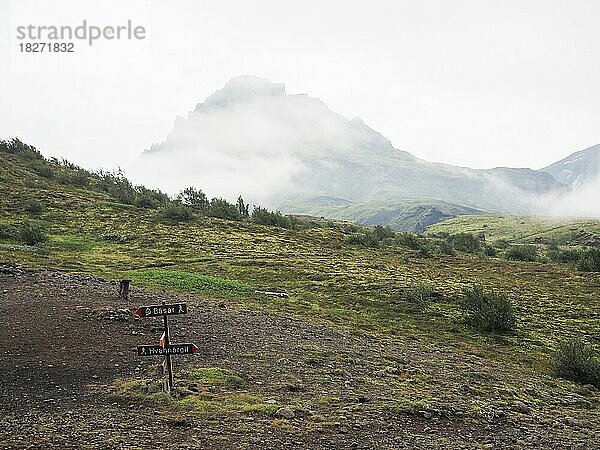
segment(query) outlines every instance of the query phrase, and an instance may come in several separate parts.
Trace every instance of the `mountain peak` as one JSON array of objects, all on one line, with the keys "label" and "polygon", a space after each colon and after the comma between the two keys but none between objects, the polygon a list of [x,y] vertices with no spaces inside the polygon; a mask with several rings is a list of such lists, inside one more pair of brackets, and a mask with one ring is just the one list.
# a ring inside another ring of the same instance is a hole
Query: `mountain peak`
[{"label": "mountain peak", "polygon": [[577,189],[597,180],[600,175],[600,144],[574,153],[561,160],[546,167],[540,170],[550,174],[559,181],[573,189]]},{"label": "mountain peak", "polygon": [[[203,105],[218,106],[225,106],[231,103],[248,100],[261,97],[280,97],[286,95],[285,84],[281,83],[274,83],[267,79],[248,75],[242,75],[231,78],[222,89],[218,90],[207,98]],[[199,104],[196,109],[201,109],[203,104]]]}]

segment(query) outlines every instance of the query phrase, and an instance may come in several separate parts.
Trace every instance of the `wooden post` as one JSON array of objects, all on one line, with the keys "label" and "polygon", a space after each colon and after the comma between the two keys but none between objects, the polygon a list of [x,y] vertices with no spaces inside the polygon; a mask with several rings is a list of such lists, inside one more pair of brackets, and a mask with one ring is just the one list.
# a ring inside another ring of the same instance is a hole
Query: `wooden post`
[{"label": "wooden post", "polygon": [[[165,391],[170,394],[173,388],[173,374],[171,356],[170,354],[165,354],[165,364],[167,372],[167,376],[165,382]],[[170,333],[168,321],[168,315],[163,315],[164,321],[164,346],[167,347],[170,345]],[[161,305],[165,305],[164,300]]]},{"label": "wooden post", "polygon": [[123,300],[128,300],[131,280],[127,279],[124,279],[120,281],[119,286],[119,297]]}]

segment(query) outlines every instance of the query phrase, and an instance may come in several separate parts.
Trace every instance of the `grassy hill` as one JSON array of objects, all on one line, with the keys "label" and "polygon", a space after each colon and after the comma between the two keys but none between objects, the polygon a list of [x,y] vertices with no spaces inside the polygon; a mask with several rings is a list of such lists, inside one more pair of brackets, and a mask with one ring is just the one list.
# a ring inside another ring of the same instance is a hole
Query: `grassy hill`
[{"label": "grassy hill", "polygon": [[580,219],[564,220],[549,218],[522,217],[516,216],[480,216],[466,215],[459,217],[453,218],[431,226],[427,229],[429,234],[442,233],[484,233],[487,239],[493,241],[504,240],[519,244],[529,244],[543,242],[551,242],[561,245],[600,245],[600,221]]},{"label": "grassy hill", "polygon": [[[585,422],[584,434],[573,433],[585,447],[587,435],[592,443],[600,426],[600,391],[552,376],[548,363],[558,345],[573,336],[596,345],[600,337],[600,272],[580,272],[565,265],[513,262],[481,255],[429,253],[394,245],[367,246],[350,244],[349,236],[357,230],[338,225],[291,229],[197,215],[182,223],[165,219],[160,209],[121,203],[100,188],[97,178],[86,174],[75,184],[77,168],[45,162],[51,170],[41,170],[39,161],[21,155],[0,153],[0,262],[93,275],[111,279],[132,277],[134,285],[169,289],[206,298],[216,298],[231,306],[293,317],[304,322],[322,325],[364,340],[381,339],[393,346],[410,348],[415,357],[402,363],[405,373],[384,375],[383,385],[392,390],[371,404],[375,411],[392,408],[400,414],[418,414],[423,411],[451,411],[456,420],[475,424],[481,431],[491,423],[518,423],[540,433],[562,417]],[[434,226],[430,231],[485,231],[487,236],[525,242],[542,235],[555,239],[573,239],[572,231],[597,236],[598,223],[552,225],[522,218],[516,227],[513,218],[462,217]],[[480,332],[464,324],[462,307],[463,291],[477,284],[506,296],[512,300],[517,321],[516,333],[503,335]],[[25,223],[42,231],[47,240],[27,246],[20,237]],[[290,298],[267,298],[253,292],[257,290],[285,290]],[[319,409],[299,391],[297,408]],[[341,399],[336,411],[353,409],[348,399]],[[564,435],[563,422],[552,433]],[[320,375],[326,378],[328,369],[324,366]]]},{"label": "grassy hill", "polygon": [[476,209],[441,201],[429,200],[409,200],[390,202],[360,202],[356,203],[328,197],[318,197],[311,200],[285,203],[281,206],[284,211],[295,211],[300,213],[351,221],[366,225],[381,225],[388,226],[397,231],[411,231],[421,233],[429,226],[435,223],[464,214],[484,214],[484,212]]}]

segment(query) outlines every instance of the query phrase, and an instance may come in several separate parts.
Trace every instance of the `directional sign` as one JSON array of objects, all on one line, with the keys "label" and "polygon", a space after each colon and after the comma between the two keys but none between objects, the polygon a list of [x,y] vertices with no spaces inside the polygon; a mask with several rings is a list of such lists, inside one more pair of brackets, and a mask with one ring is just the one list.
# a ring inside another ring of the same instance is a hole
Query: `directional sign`
[{"label": "directional sign", "polygon": [[198,349],[196,345],[192,343],[186,343],[182,344],[175,344],[163,345],[162,347],[158,345],[145,345],[137,347],[137,352],[138,356],[157,356],[172,355],[191,354],[195,353]]},{"label": "directional sign", "polygon": [[187,305],[184,303],[178,303],[174,304],[154,305],[142,306],[137,309],[136,314],[140,317],[149,317],[169,315],[186,314],[187,312]]}]

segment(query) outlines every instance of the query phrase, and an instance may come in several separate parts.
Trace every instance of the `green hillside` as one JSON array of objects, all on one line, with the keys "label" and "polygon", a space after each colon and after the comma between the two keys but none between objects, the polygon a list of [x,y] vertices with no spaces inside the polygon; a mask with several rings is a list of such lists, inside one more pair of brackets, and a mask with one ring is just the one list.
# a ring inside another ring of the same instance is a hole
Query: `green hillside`
[{"label": "green hillside", "polygon": [[[583,418],[592,430],[600,428],[599,390],[554,377],[548,363],[558,345],[570,337],[594,344],[600,335],[600,273],[577,271],[567,265],[513,262],[478,254],[414,250],[408,245],[383,245],[387,242],[423,242],[434,247],[439,241],[409,235],[389,236],[376,245],[356,245],[349,237],[358,230],[341,224],[287,228],[259,225],[248,220],[227,220],[196,214],[185,222],[166,219],[160,207],[136,206],[119,202],[114,196],[102,190],[97,177],[64,164],[46,163],[30,155],[0,153],[0,262],[83,273],[114,279],[131,277],[136,285],[155,286],[222,300],[232,307],[271,311],[322,324],[364,339],[377,335],[394,345],[414,348],[415,359],[403,362],[411,373],[386,380],[394,395],[376,400],[378,407],[408,412],[434,407],[475,423],[488,423],[488,411],[502,412],[504,419],[518,421],[528,414],[522,404],[535,411],[525,421],[544,428],[558,416]],[[598,222],[580,222],[553,225],[539,220],[475,216],[453,219],[430,228],[430,232],[484,231],[491,240],[504,238],[525,243],[537,237],[571,241],[578,236],[598,236]],[[479,285],[508,297],[514,305],[516,332],[506,334],[484,333],[465,324],[462,303],[464,290]],[[23,235],[28,226],[47,237],[35,245],[26,245]],[[269,298],[253,293],[257,290],[285,290],[290,298]],[[416,356],[423,350],[440,356],[423,362]],[[299,401],[311,403],[299,393]]]},{"label": "green hillside", "polygon": [[544,218],[509,216],[480,216],[466,215],[459,217],[453,218],[431,226],[427,229],[429,234],[442,233],[484,233],[486,238],[491,241],[504,240],[520,244],[527,244],[543,242],[551,242],[561,245],[600,245],[600,221],[580,219],[564,220],[549,218]]},{"label": "green hillside", "polygon": [[290,202],[281,205],[282,210],[295,212],[350,221],[365,225],[381,225],[388,226],[397,231],[410,231],[421,233],[429,226],[444,220],[465,214],[484,214],[484,212],[476,209],[441,201],[429,200],[408,200],[389,202],[351,202],[329,197],[319,197],[304,201]]}]

